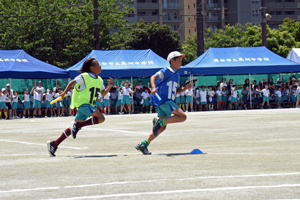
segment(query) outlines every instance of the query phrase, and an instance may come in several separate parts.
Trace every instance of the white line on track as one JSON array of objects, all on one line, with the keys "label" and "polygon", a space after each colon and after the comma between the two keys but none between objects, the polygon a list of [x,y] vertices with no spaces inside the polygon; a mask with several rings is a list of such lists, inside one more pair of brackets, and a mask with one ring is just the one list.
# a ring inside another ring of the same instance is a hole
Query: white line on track
[{"label": "white line on track", "polygon": [[[39,143],[34,143],[21,141],[7,140],[0,139],[0,142],[16,143],[23,144],[34,145],[43,146],[47,146],[46,142],[45,144]],[[86,149],[89,147],[78,148],[80,147],[75,147],[63,146],[58,146],[61,148],[65,148],[70,149],[81,150]]]},{"label": "white line on track", "polygon": [[176,190],[165,191],[151,192],[129,193],[112,194],[108,195],[85,196],[77,197],[65,198],[47,199],[50,200],[72,200],[89,199],[102,198],[121,197],[137,196],[144,195],[158,195],[167,194],[184,193],[203,192],[219,191],[238,190],[254,189],[271,188],[279,188],[296,187],[300,187],[300,184],[283,184],[281,185],[272,185],[252,186],[248,186],[232,187],[228,187],[210,188],[196,189]]},{"label": "white line on track", "polygon": [[92,130],[103,131],[116,132],[121,133],[125,133],[136,134],[149,135],[150,133],[151,132],[146,133],[142,132],[130,131],[124,130],[110,129],[96,128],[88,127],[84,127],[84,129]]},{"label": "white line on track", "polygon": [[28,192],[29,191],[50,190],[55,190],[71,188],[80,188],[93,187],[109,185],[124,185],[129,184],[146,183],[162,181],[184,181],[198,179],[214,179],[235,178],[247,178],[262,177],[283,176],[291,176],[300,175],[300,172],[292,172],[290,173],[282,173],[266,174],[246,175],[238,175],[218,176],[210,176],[198,177],[174,179],[161,179],[141,181],[123,181],[117,182],[97,183],[93,184],[77,185],[70,186],[52,187],[48,187],[25,189],[18,189],[6,190],[0,191],[0,194],[3,193]]}]

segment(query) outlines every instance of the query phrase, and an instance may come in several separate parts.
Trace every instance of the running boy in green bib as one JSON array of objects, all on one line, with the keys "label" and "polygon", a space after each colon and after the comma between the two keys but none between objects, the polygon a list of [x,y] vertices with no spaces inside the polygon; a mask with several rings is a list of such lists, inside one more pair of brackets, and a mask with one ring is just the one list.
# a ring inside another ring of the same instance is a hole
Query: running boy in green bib
[{"label": "running boy in green bib", "polygon": [[[60,95],[60,97],[64,97],[68,90],[74,86],[70,108],[72,109],[77,108],[78,111],[75,117],[75,121],[73,122],[72,126],[63,131],[62,135],[55,141],[48,141],[47,143],[48,151],[51,156],[55,156],[55,153],[60,143],[66,139],[70,134],[75,139],[78,132],[82,127],[96,124],[103,123],[105,120],[104,116],[94,107],[100,92],[103,97],[108,93],[114,83],[112,79],[109,80],[109,86],[106,88],[104,87],[102,78],[97,75],[101,72],[101,66],[97,60],[93,58],[89,58],[84,62],[80,72],[82,73],[69,83],[64,91]],[[89,120],[86,119],[91,116]]]}]

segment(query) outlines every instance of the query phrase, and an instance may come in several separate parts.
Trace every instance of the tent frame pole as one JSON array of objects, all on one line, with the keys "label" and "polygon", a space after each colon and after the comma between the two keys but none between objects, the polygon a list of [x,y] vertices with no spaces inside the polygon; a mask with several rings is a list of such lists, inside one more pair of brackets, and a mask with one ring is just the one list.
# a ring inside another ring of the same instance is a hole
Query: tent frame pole
[{"label": "tent frame pole", "polygon": [[[13,98],[13,94],[11,94],[12,87],[11,82],[11,78],[9,78],[10,89],[9,93],[11,97],[12,98]],[[10,117],[8,118],[12,117],[12,109],[10,109],[10,112],[8,117]]]},{"label": "tent frame pole", "polygon": [[250,103],[250,107],[252,110],[252,102],[251,89],[251,77],[249,72],[249,89]]},{"label": "tent frame pole", "polygon": [[[134,97],[133,99],[134,94],[132,94],[132,107],[131,112],[134,113]],[[131,77],[131,82],[132,88],[133,90],[133,77]]]}]

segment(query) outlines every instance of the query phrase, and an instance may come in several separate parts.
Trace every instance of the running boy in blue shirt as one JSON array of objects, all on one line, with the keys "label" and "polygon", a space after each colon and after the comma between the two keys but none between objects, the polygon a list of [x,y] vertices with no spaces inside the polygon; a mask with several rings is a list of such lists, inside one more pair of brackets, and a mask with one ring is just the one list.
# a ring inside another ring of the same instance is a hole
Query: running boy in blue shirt
[{"label": "running boy in blue shirt", "polygon": [[[151,96],[151,101],[158,109],[158,118],[153,118],[153,129],[149,136],[139,144],[135,148],[140,151],[146,156],[152,153],[148,151],[148,147],[151,141],[152,141],[161,133],[166,129],[166,125],[173,123],[184,122],[187,118],[185,114],[181,108],[174,102],[175,95],[184,91],[191,88],[193,86],[189,83],[183,87],[179,87],[179,75],[177,71],[182,65],[182,59],[185,55],[180,53],[176,51],[174,51],[169,54],[167,59],[170,64],[170,67],[164,68],[159,71],[154,75],[150,79],[152,87]],[[156,93],[160,96],[161,100],[160,101],[155,94]]]}]

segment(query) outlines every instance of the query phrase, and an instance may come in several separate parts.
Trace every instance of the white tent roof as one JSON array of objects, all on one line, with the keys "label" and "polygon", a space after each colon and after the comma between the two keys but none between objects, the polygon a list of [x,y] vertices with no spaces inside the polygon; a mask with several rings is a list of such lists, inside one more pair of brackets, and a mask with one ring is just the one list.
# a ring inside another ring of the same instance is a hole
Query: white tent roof
[{"label": "white tent roof", "polygon": [[300,48],[292,48],[292,49],[291,51],[287,57],[288,60],[295,62],[300,63]]}]

